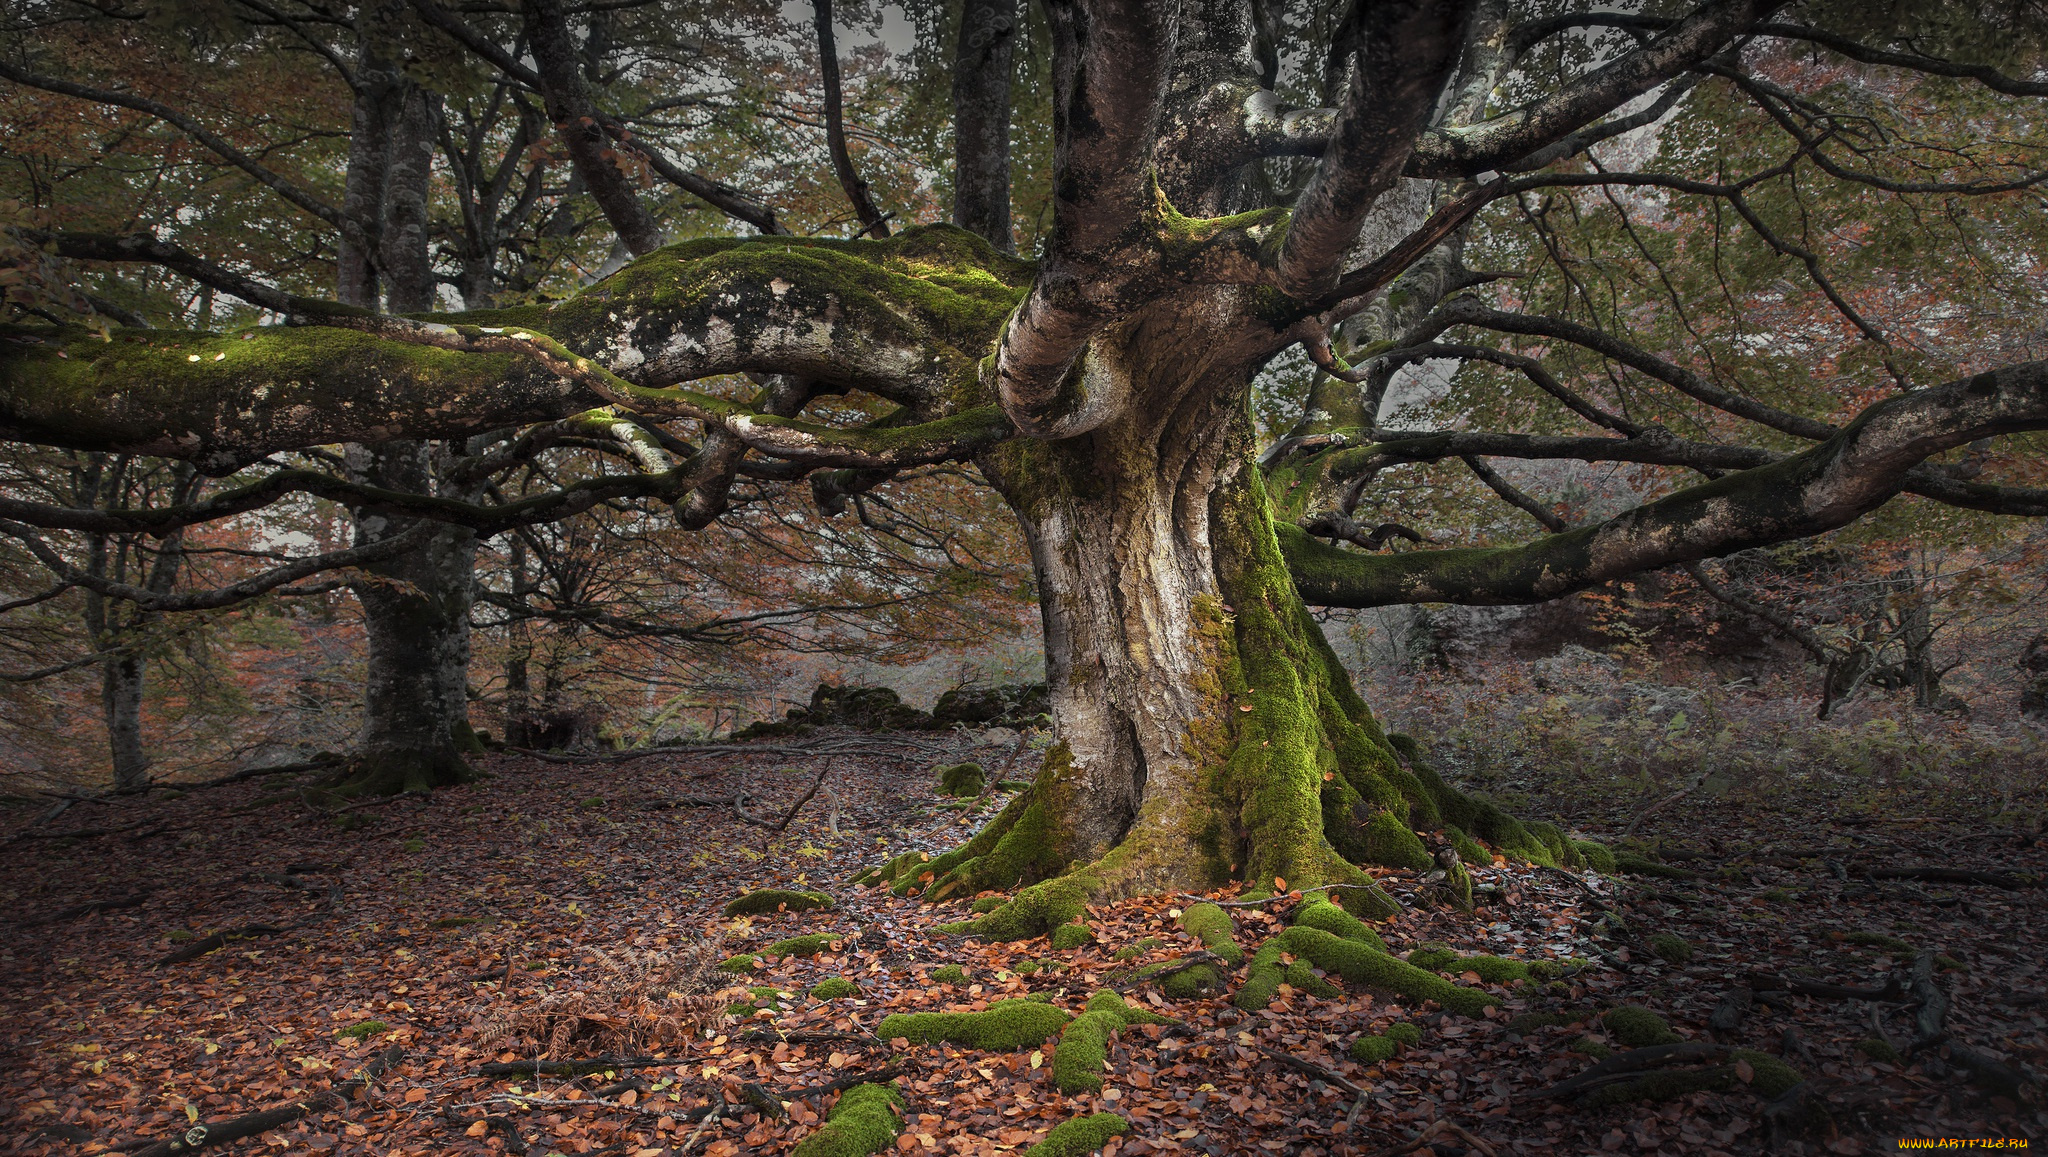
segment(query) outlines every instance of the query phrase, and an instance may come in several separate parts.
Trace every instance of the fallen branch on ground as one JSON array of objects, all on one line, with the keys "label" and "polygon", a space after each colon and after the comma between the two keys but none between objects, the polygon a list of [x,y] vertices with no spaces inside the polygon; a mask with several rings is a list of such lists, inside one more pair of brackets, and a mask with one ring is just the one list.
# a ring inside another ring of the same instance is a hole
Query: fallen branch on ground
[{"label": "fallen branch on ground", "polygon": [[359,1070],[359,1075],[328,1091],[296,1102],[221,1122],[195,1125],[176,1138],[160,1140],[139,1151],[136,1157],[170,1157],[222,1145],[269,1131],[313,1113],[340,1107],[355,1098],[371,1082],[402,1061],[405,1054],[403,1046],[393,1045],[384,1052],[374,1057]]}]

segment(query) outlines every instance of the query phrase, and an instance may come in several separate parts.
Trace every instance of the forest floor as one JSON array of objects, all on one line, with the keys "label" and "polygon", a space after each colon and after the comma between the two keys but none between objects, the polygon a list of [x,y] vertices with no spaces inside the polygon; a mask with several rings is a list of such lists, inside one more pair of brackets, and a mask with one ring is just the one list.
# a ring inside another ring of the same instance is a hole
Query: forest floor
[{"label": "forest floor", "polygon": [[[1436,940],[1464,952],[1591,961],[1548,987],[1507,989],[1487,1018],[1460,1018],[1363,990],[1321,1000],[1288,989],[1265,1011],[1240,1013],[1229,996],[1173,1001],[1131,971],[1196,949],[1175,918],[1189,898],[1161,897],[1091,909],[1092,945],[990,944],[933,930],[966,912],[843,883],[885,854],[952,847],[1003,798],[963,813],[933,793],[933,765],[971,755],[998,766],[1011,750],[966,734],[842,737],[840,754],[684,750],[609,762],[560,763],[507,753],[483,758],[487,782],[357,807],[355,831],[273,779],[74,806],[52,818],[43,804],[8,809],[0,894],[14,927],[0,944],[0,1151],[58,1154],[123,1151],[334,1089],[378,1056],[397,1060],[367,1087],[232,1147],[244,1153],[607,1155],[786,1153],[822,1119],[853,1078],[892,1073],[905,1102],[899,1152],[1022,1153],[1062,1120],[1112,1110],[1131,1123],[1105,1154],[1701,1154],[1890,1152],[1899,1137],[2048,1139],[2039,1085],[2001,1095],[1926,1048],[1908,1063],[1877,1059],[1881,1037],[1904,1049],[1916,1034],[1911,998],[1835,999],[1794,991],[1803,979],[1880,989],[1923,949],[1942,952],[1948,1036],[2026,1074],[2048,1073],[2048,1006],[2042,1003],[2048,908],[2038,887],[1869,877],[1870,869],[1926,866],[2048,876],[2048,844],[1958,815],[1834,815],[1828,790],[1675,802],[1636,829],[1696,877],[1600,876],[1498,861],[1473,872],[1490,901],[1474,913],[1418,906],[1376,927],[1397,953]],[[535,1077],[533,1044],[485,1044],[490,1024],[599,977],[623,949],[720,959],[810,931],[833,937],[819,956],[788,955],[716,981],[783,990],[749,1019],[723,1018],[641,1065]],[[1765,1103],[1745,1085],[1605,1108],[1538,1094],[1592,1065],[1603,1022],[1582,1015],[1631,1003],[1661,1013],[1680,1037],[1783,1054],[1833,1123],[1772,1138]],[[1179,1023],[1131,1026],[1112,1042],[1102,1090],[1070,1095],[1054,1087],[1055,1040],[995,1053],[942,1044],[895,1047],[871,1034],[889,1012],[983,1009],[990,1000],[1036,993],[1071,1011],[1104,987]],[[745,887],[820,887],[838,899],[830,910],[721,919],[719,907]],[[1421,1028],[1421,1043],[1380,1064],[1350,1060],[1348,1043],[1404,1020]],[[825,786],[780,833],[717,806],[676,806],[679,797],[751,796],[752,814],[780,819],[823,771]],[[1279,927],[1283,904],[1231,909],[1247,950]],[[1739,1027],[1711,1038],[1707,1019],[1729,991],[1755,987],[1755,1001]],[[1618,835],[1631,807],[1551,817],[1593,839]],[[1565,1012],[1563,1024],[1514,1033],[1508,1022],[1526,1012]],[[1685,940],[1690,960],[1666,961],[1649,946],[1660,932]],[[1398,898],[1418,895],[1414,874],[1388,871],[1381,883]],[[831,976],[858,988],[829,1001],[805,994]],[[1401,1148],[1426,1130],[1432,1149]],[[240,929],[216,951],[206,937]]]}]

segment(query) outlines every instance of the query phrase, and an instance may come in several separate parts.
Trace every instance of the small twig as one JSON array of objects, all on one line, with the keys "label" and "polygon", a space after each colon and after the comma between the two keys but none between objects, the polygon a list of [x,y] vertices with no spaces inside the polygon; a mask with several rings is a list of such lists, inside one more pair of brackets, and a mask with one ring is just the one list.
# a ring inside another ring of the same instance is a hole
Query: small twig
[{"label": "small twig", "polygon": [[1441,1118],[1425,1128],[1414,1138],[1402,1144],[1378,1152],[1371,1157],[1399,1157],[1404,1154],[1415,1152],[1444,1132],[1453,1133],[1469,1147],[1485,1157],[1498,1157],[1497,1151],[1490,1145],[1447,1118]]}]

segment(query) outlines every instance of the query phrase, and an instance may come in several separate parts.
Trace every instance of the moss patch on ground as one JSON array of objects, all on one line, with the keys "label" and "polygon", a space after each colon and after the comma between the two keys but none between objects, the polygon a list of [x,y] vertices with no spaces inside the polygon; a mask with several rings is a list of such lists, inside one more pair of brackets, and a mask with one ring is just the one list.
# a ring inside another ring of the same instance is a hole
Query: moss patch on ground
[{"label": "moss patch on ground", "polygon": [[768,914],[780,911],[794,912],[832,907],[835,903],[830,896],[821,892],[773,888],[764,888],[747,892],[729,901],[721,911],[725,917]]},{"label": "moss patch on ground", "polygon": [[1052,948],[1062,950],[1074,950],[1095,942],[1095,934],[1087,925],[1078,923],[1066,923],[1054,930],[1051,937]]},{"label": "moss patch on ground", "polygon": [[1619,1042],[1631,1048],[1649,1047],[1655,1045],[1677,1043],[1682,1039],[1670,1029],[1668,1023],[1662,1016],[1638,1006],[1622,1006],[1609,1011],[1602,1018],[1602,1023],[1609,1035]]},{"label": "moss patch on ground", "polygon": [[946,1042],[989,1051],[1011,1051],[1040,1043],[1058,1034],[1072,1018],[1066,1012],[1039,1001],[1015,999],[996,1002],[980,1013],[925,1013],[895,1014],[885,1018],[875,1032],[883,1040],[906,1039],[914,1043]]},{"label": "moss patch on ground", "polygon": [[935,969],[929,974],[929,979],[942,983],[964,984],[968,982],[968,976],[963,967],[957,964],[948,964]]},{"label": "moss patch on ground", "polygon": [[1421,1041],[1421,1030],[1414,1024],[1403,1022],[1390,1025],[1382,1034],[1363,1036],[1354,1041],[1348,1051],[1352,1059],[1367,1064],[1378,1064],[1390,1059],[1404,1049],[1413,1047]]},{"label": "moss patch on ground", "polygon": [[1054,1127],[1045,1139],[1024,1152],[1024,1157],[1085,1157],[1098,1151],[1112,1138],[1128,1130],[1128,1122],[1117,1114],[1105,1112],[1068,1120]]},{"label": "moss patch on ground", "polygon": [[765,955],[777,957],[804,957],[815,956],[828,950],[837,937],[829,934],[809,934],[789,938],[775,942],[763,950]]},{"label": "moss patch on ground", "polygon": [[986,775],[980,764],[972,762],[964,762],[939,768],[937,774],[938,789],[941,794],[957,798],[965,798],[979,796],[986,785]]},{"label": "moss patch on ground", "polygon": [[759,960],[754,954],[740,954],[725,959],[717,966],[720,970],[733,973],[750,973],[756,969]]},{"label": "moss patch on ground", "polygon": [[796,1146],[793,1157],[866,1157],[892,1148],[900,1128],[898,1110],[904,1102],[894,1089],[886,1085],[860,1084],[846,1091],[828,1114],[826,1123]]},{"label": "moss patch on ground", "polygon": [[1689,962],[1693,955],[1693,949],[1690,943],[1681,937],[1671,933],[1655,933],[1648,937],[1647,943],[1655,955],[1670,964],[1679,965]]},{"label": "moss patch on ground", "polygon": [[832,977],[821,981],[809,990],[809,996],[814,1000],[831,1000],[855,995],[860,991],[857,983],[846,977]]}]

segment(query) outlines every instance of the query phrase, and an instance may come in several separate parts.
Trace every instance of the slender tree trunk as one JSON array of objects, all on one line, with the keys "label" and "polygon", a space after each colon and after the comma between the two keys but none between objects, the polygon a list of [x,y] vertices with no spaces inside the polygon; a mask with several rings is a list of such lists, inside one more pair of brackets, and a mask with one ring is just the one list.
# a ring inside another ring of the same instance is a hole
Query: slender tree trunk
[{"label": "slender tree trunk", "polygon": [[115,790],[132,790],[147,785],[149,762],[143,740],[142,717],[145,665],[139,653],[127,652],[108,659],[102,663],[101,696],[103,714],[108,736]]}]

